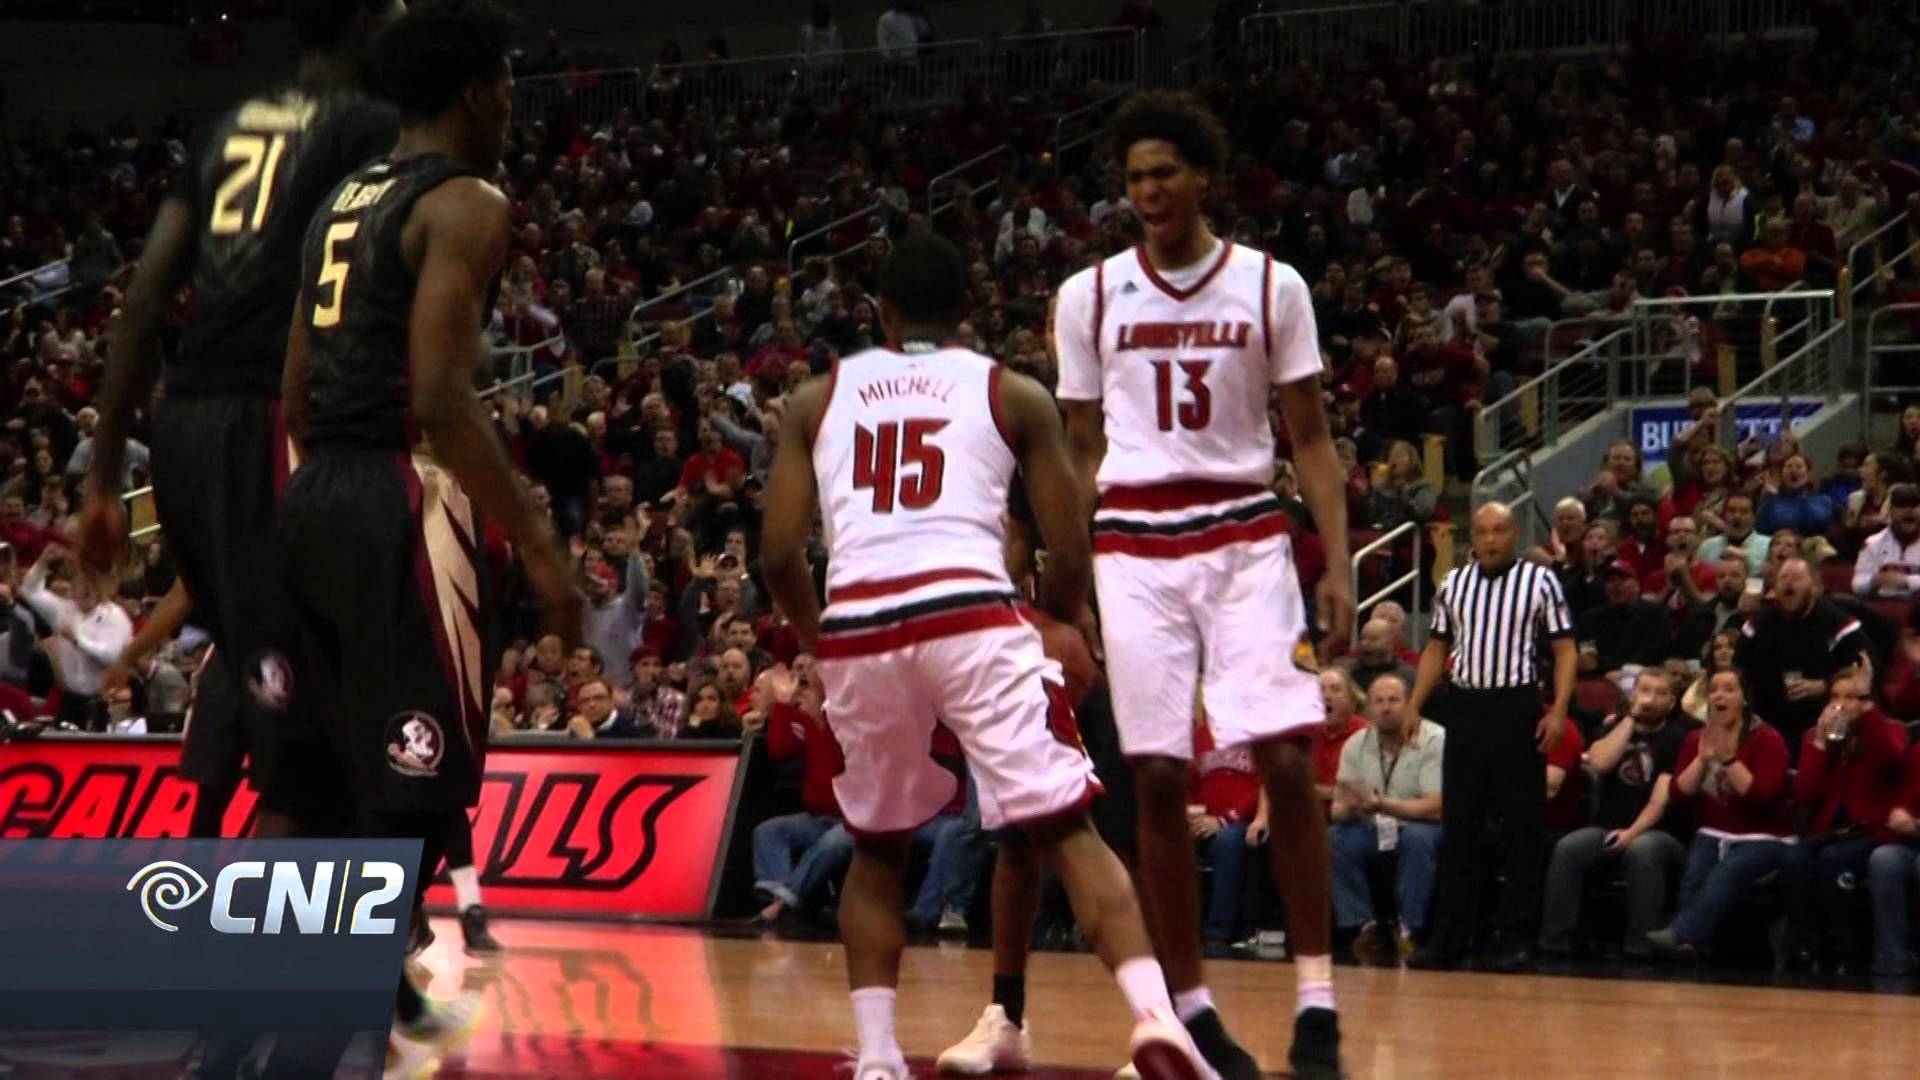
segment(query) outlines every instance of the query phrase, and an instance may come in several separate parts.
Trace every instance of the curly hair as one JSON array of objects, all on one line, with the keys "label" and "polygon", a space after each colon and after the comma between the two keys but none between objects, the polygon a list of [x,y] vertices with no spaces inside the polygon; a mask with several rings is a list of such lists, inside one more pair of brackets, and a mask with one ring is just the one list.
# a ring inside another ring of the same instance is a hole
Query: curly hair
[{"label": "curly hair", "polygon": [[512,14],[488,0],[430,0],[413,9],[385,30],[377,46],[376,66],[388,97],[409,123],[437,117],[452,107],[469,85],[502,77],[508,69],[507,53],[518,22]]},{"label": "curly hair", "polygon": [[1221,174],[1228,164],[1229,146],[1224,126],[1207,105],[1194,94],[1183,91],[1146,91],[1134,95],[1114,116],[1110,125],[1110,147],[1113,158],[1123,165],[1132,146],[1140,141],[1161,140],[1173,145],[1181,160],[1196,171],[1210,175]]}]

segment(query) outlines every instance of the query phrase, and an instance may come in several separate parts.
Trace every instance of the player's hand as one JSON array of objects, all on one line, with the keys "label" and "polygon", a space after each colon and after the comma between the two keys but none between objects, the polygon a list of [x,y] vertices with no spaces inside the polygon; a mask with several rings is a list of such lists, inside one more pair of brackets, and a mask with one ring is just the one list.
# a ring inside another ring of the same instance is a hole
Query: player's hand
[{"label": "player's hand", "polygon": [[1557,709],[1548,711],[1539,722],[1536,728],[1536,738],[1538,747],[1543,754],[1550,753],[1561,742],[1567,718],[1565,713]]},{"label": "player's hand", "polygon": [[77,542],[78,553],[84,565],[96,571],[106,572],[116,569],[125,557],[127,544],[127,521],[124,503],[115,495],[97,496],[90,492],[80,518]]},{"label": "player's hand", "polygon": [[1608,832],[1605,837],[1603,847],[1608,850],[1617,850],[1627,847],[1634,839],[1626,829],[1616,829]]},{"label": "player's hand", "polygon": [[1190,829],[1193,836],[1201,839],[1213,837],[1220,831],[1220,819],[1211,815],[1201,814],[1190,816]]},{"label": "player's hand", "polygon": [[1916,822],[1915,817],[1902,807],[1895,806],[1891,811],[1887,821],[1887,827],[1892,831],[1901,836],[1911,836],[1920,830],[1920,822]]},{"label": "player's hand", "polygon": [[[1328,652],[1334,642],[1344,642],[1350,635],[1354,613],[1354,603],[1349,582],[1342,567],[1329,566],[1322,575],[1316,589],[1316,607],[1317,617],[1324,634],[1322,646],[1323,653]],[[1330,657],[1323,655],[1323,661]]]}]

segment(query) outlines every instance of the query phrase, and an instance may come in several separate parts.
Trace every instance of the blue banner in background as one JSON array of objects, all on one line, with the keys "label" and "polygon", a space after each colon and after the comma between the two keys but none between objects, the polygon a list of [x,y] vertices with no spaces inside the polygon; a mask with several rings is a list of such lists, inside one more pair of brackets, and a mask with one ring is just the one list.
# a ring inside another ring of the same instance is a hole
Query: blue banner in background
[{"label": "blue banner in background", "polygon": [[[389,1029],[412,911],[421,847],[419,840],[65,840],[0,841],[0,1033],[0,1045],[20,1045],[19,1033],[88,1032],[176,1033],[200,1038],[298,1032],[382,1032]],[[166,1041],[150,1034],[133,1042]]]},{"label": "blue banner in background", "polygon": [[[1691,411],[1684,402],[1633,406],[1630,415],[1629,437],[1642,453],[1645,472],[1651,473],[1656,467],[1668,463],[1668,447],[1692,422]],[[1781,425],[1781,409],[1777,399],[1771,402],[1740,402],[1735,405],[1733,419],[1739,433],[1738,442],[1755,436],[1765,446],[1777,440]],[[1793,400],[1788,408],[1792,426],[1795,430],[1820,411],[1824,403],[1821,399]]]}]

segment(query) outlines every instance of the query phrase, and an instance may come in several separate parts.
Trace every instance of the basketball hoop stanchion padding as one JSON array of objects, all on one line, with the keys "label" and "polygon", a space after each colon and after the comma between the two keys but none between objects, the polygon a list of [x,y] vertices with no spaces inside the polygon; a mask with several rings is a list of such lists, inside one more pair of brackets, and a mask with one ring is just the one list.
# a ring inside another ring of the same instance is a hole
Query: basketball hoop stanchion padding
[{"label": "basketball hoop stanchion padding", "polygon": [[[748,752],[733,742],[578,740],[534,737],[490,748],[480,805],[472,810],[475,855],[488,908],[495,913],[580,918],[699,920],[713,914],[730,854],[745,857],[745,845],[732,842],[756,818],[740,816]],[[50,736],[0,745],[0,839],[51,838],[186,837],[196,795],[196,786],[178,775],[180,739],[171,737]],[[223,823],[223,836],[243,836],[252,828],[256,797],[243,783]],[[427,891],[429,906],[452,906],[452,889],[437,883]]]}]

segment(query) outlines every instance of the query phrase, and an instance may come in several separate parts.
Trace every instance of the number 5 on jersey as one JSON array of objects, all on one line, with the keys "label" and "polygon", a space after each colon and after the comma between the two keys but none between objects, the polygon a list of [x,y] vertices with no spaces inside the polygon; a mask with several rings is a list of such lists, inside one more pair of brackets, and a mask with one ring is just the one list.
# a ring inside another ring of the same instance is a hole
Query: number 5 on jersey
[{"label": "number 5 on jersey", "polygon": [[336,244],[350,240],[356,235],[359,223],[355,221],[343,221],[330,225],[325,237],[325,261],[316,284],[326,293],[324,300],[315,304],[311,320],[313,327],[327,329],[338,325],[341,319],[342,302],[351,263],[336,250]]},{"label": "number 5 on jersey", "polygon": [[[935,504],[942,493],[945,459],[943,451],[925,440],[946,427],[949,421],[942,419],[909,419],[902,422],[886,421],[872,431],[862,424],[855,429],[854,490],[873,490],[872,512],[876,514],[892,514],[897,499],[899,507],[909,510],[923,510]],[[917,475],[903,475],[903,466],[916,466]]]},{"label": "number 5 on jersey", "polygon": [[[1211,419],[1211,394],[1204,380],[1212,361],[1184,360],[1180,361],[1152,360],[1155,378],[1157,416],[1159,431],[1174,431],[1176,416],[1179,427],[1186,430],[1198,430],[1207,427]],[[1184,376],[1184,393],[1188,399],[1177,401],[1173,385],[1173,373],[1176,366]]]}]

